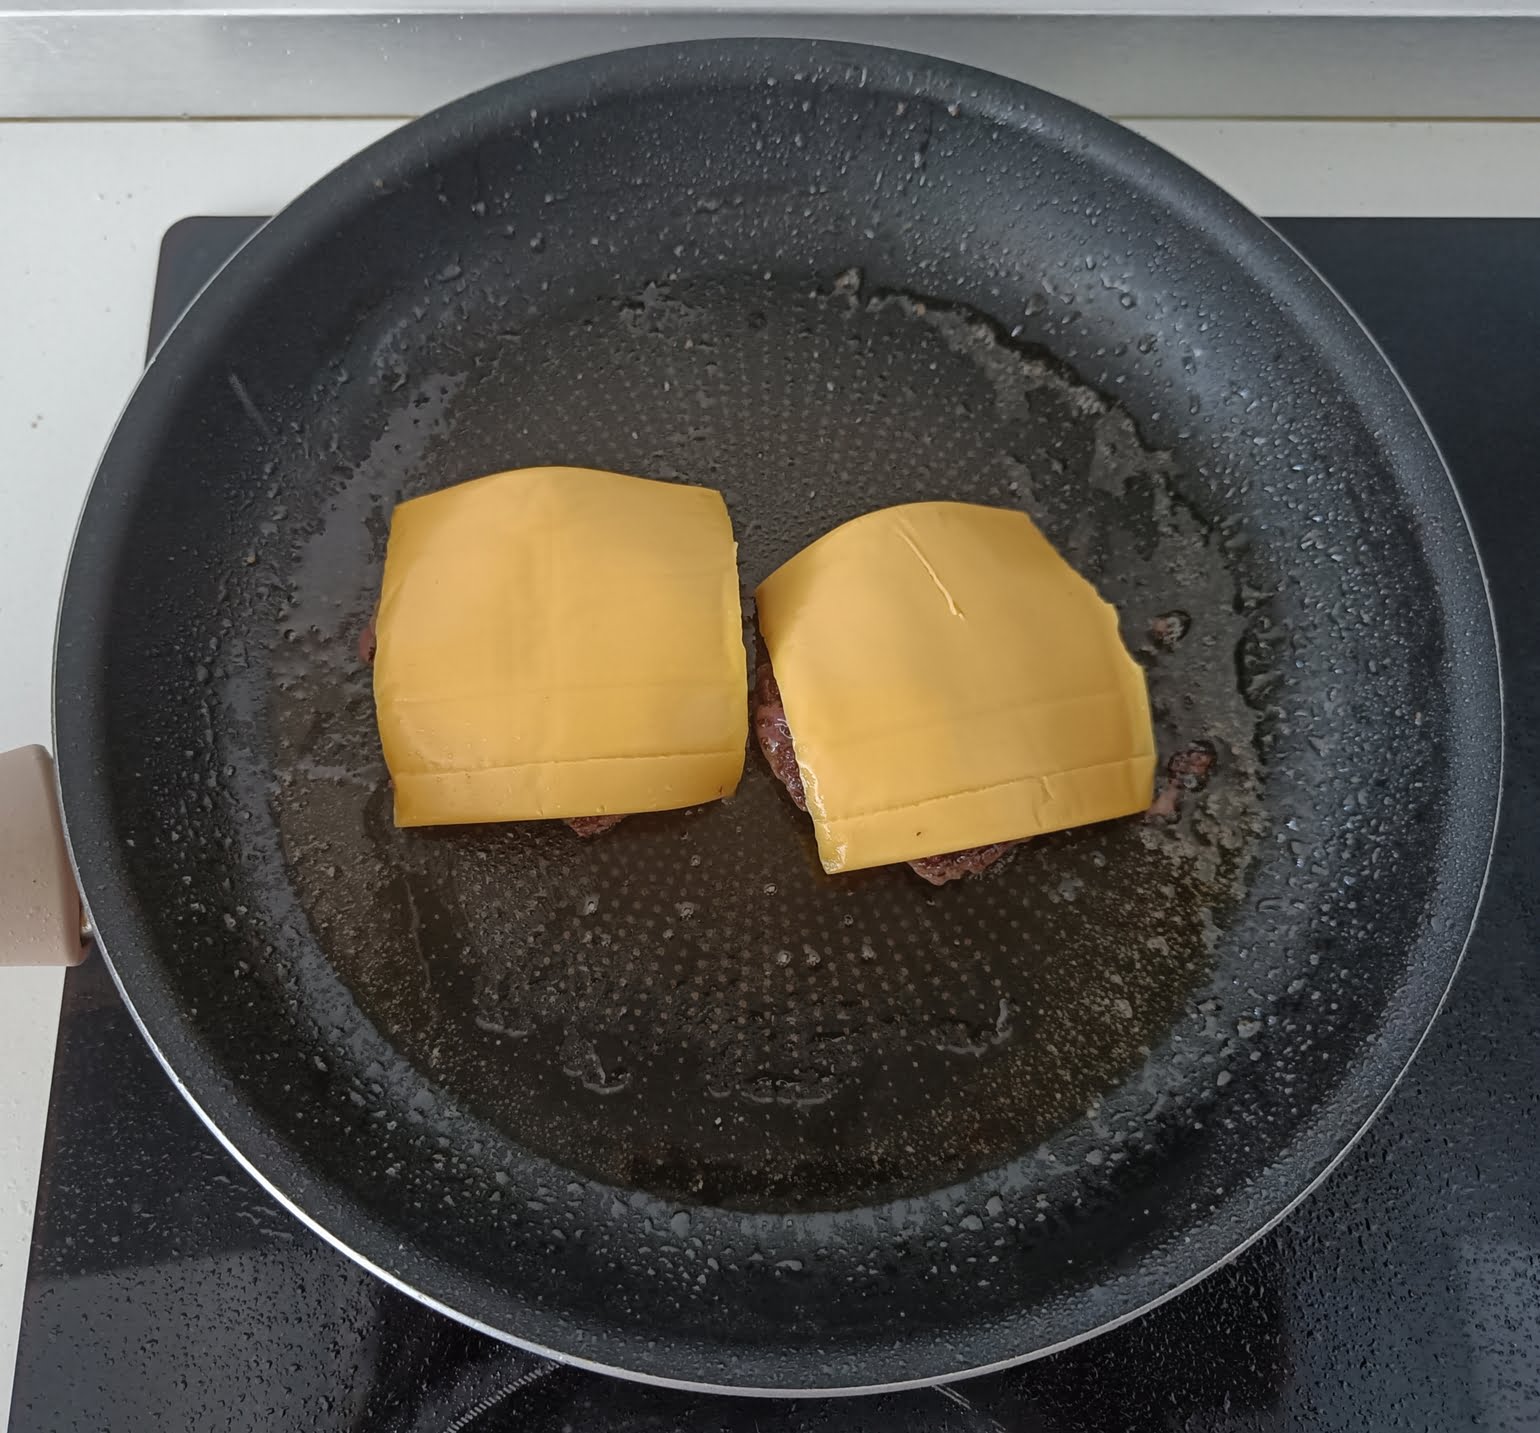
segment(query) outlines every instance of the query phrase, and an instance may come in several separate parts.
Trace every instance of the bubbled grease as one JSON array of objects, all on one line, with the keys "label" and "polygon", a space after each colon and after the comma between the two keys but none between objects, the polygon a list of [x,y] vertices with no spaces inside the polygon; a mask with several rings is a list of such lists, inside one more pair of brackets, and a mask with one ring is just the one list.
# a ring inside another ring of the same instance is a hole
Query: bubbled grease
[{"label": "bubbled grease", "polygon": [[[662,283],[532,325],[486,333],[464,376],[415,380],[376,357],[400,399],[366,462],[334,468],[325,516],[298,533],[269,709],[279,779],[274,809],[305,913],[366,1014],[421,1071],[524,1146],[576,1171],[665,1196],[746,1208],[841,1207],[935,1188],[1020,1155],[1089,1110],[1163,1039],[1206,972],[1213,936],[1241,896],[1250,843],[1261,828],[1254,716],[1238,687],[1236,653],[1248,619],[1221,540],[1179,496],[1167,455],[1144,448],[1131,421],[1095,391],[964,311],[864,290],[854,271],[817,283],[770,278]],[[496,469],[558,461],[719,486],[732,511],[746,593],[778,564],[835,524],[884,504],[950,498],[1024,508],[1122,613],[1125,638],[1148,668],[1161,756],[1196,738],[1217,745],[1219,774],[1170,829],[1131,820],[1035,840],[990,874],[934,891],[903,868],[823,877],[809,826],[752,750],[736,797],[702,809],[629,818],[615,833],[584,843],[558,823],[405,831],[393,828],[367,673],[355,658],[395,501]]]}]

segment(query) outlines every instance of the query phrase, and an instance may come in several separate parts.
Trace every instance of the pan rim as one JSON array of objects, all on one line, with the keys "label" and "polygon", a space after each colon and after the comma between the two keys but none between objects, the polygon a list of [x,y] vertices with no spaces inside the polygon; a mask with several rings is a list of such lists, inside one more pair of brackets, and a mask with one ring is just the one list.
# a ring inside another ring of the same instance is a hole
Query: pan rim
[{"label": "pan rim", "polygon": [[[1459,691],[1463,722],[1495,737],[1495,763],[1461,803],[1464,824],[1482,829],[1481,808],[1490,808],[1490,826],[1465,932],[1457,942],[1442,989],[1408,1048],[1359,1061],[1354,1086],[1313,1112],[1272,1167],[1298,1168],[1301,1187],[1243,1240],[1174,1280],[1164,1292],[1065,1338],[1005,1358],[861,1385],[725,1384],[668,1375],[656,1355],[614,1363],[578,1356],[498,1327],[452,1305],[434,1289],[394,1273],[384,1261],[397,1241],[384,1221],[336,1182],[306,1166],[292,1142],[249,1107],[160,984],[152,947],[133,901],[118,899],[99,945],[136,1024],[181,1094],[225,1147],[270,1194],[328,1242],[397,1289],[479,1331],[567,1365],[674,1389],[745,1396],[826,1397],[920,1388],[1001,1370],[1060,1351],[1141,1316],[1235,1259],[1291,1213],[1346,1157],[1394,1093],[1447,1000],[1482,904],[1499,821],[1505,742],[1501,661],[1487,578],[1461,496],[1415,402],[1373,339],[1343,301],[1275,230],[1158,146],[1073,103],[1002,77],[937,58],[875,47],[803,40],[746,39],[697,41],[610,52],[515,78],[463,98],[382,139],[332,172],[261,229],[220,270],[255,268],[254,247],[270,262],[283,244],[296,241],[319,208],[366,201],[377,163],[401,163],[406,148],[475,123],[517,95],[521,105],[559,106],[600,89],[646,88],[708,55],[715,76],[752,77],[856,64],[913,93],[1018,111],[1024,99],[1102,140],[1100,159],[1141,165],[1185,181],[1183,199],[1211,219],[1250,228],[1246,251],[1306,291],[1317,285],[1316,306],[1352,321],[1332,346],[1359,344],[1376,356],[1383,400],[1404,405],[1404,440],[1422,444],[1444,483],[1428,492],[1453,496],[1454,538],[1472,557],[1491,650],[1468,659],[1483,680]],[[150,401],[156,361],[173,344],[191,345],[193,329],[216,321],[198,308],[209,291],[221,303],[218,274],[159,347],[121,417],[99,465],[76,531],[56,634],[54,740],[70,855],[94,930],[112,895],[132,889],[119,855],[111,849],[93,786],[100,764],[79,756],[101,756],[101,732],[86,703],[64,705],[59,695],[92,671],[100,640],[78,641],[66,629],[66,608],[83,603],[100,611],[107,593],[79,594],[92,585],[81,542],[123,436]],[[485,1280],[469,1288],[465,1270],[449,1268],[469,1295],[485,1289],[499,1307],[533,1325],[533,1307]],[[780,1361],[813,1373],[820,1362],[816,1348],[800,1343]],[[885,1355],[888,1366],[912,1366],[920,1342],[914,1338]],[[711,1348],[696,1340],[685,1362],[705,1363]],[[1162,1250],[1160,1268],[1194,1263]],[[1367,1068],[1378,1072],[1367,1093],[1357,1086]],[[612,1340],[645,1356],[644,1340]],[[128,932],[114,957],[112,931]],[[333,1212],[332,1220],[306,1212],[307,1206]],[[1321,1134],[1349,1124],[1348,1136]]]}]

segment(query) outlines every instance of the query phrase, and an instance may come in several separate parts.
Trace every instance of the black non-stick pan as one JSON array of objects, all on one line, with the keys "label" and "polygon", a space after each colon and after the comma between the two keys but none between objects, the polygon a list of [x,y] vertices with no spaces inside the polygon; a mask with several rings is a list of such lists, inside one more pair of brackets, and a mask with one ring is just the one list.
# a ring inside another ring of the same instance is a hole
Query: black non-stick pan
[{"label": "black non-stick pan", "polygon": [[[985,74],[905,54],[795,42],[715,42],[608,55],[507,82],[409,125],[340,168],[263,229],[196,302],[152,362],[104,456],[75,545],[59,629],[56,724],[63,807],[80,885],[101,948],[170,1075],[251,1171],[319,1232],[406,1290],[482,1329],[599,1369],[716,1390],[853,1390],[948,1378],[1044,1353],[1128,1318],[1235,1254],[1321,1179],[1385,1099],[1439,1006],[1478,903],[1497,802],[1501,700],[1490,616],[1472,542],[1443,466],[1402,388],[1352,317],[1270,229],[1162,151],[1071,104]],[[1188,780],[1157,815],[1035,840],[991,874],[934,890],[903,868],[823,877],[808,827],[754,751],[735,799],[696,811],[639,817],[586,844],[560,825],[396,831],[357,639],[374,599],[393,504],[480,473],[540,462],[585,465],[720,487],[733,511],[745,590],[832,525],[879,505],[939,497],[1025,508],[1115,605],[1148,675],[1163,759],[1199,743],[1218,757],[1206,787]]]}]

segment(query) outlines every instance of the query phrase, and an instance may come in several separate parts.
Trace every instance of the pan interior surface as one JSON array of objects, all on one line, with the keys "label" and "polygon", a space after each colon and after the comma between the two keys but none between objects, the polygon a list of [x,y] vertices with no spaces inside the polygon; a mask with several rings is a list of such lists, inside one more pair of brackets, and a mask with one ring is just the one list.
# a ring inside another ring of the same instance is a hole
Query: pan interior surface
[{"label": "pan interior surface", "polygon": [[[342,481],[313,480],[320,502],[289,503],[270,548],[284,566],[267,629],[269,658],[231,679],[245,705],[268,710],[267,739],[225,749],[248,804],[275,817],[269,867],[293,890],[365,1014],[422,1071],[520,1144],[582,1173],[677,1200],[753,1209],[841,1209],[924,1192],[1010,1161],[1092,1108],[1166,1036],[1207,971],[1217,933],[1240,903],[1263,820],[1255,713],[1238,680],[1235,654],[1251,615],[1215,527],[1183,504],[1169,454],[1147,451],[1124,411],[968,311],[864,290],[850,270],[822,283],[813,277],[695,280],[676,277],[489,334],[456,319],[474,373],[434,374],[361,416],[342,395],[329,411],[376,443]],[[560,823],[397,832],[354,633],[366,623],[393,503],[499,463],[535,464],[576,446],[578,461],[723,486],[733,511],[746,589],[833,525],[885,503],[949,497],[1028,508],[1128,616],[1130,645],[1146,652],[1167,751],[1189,734],[1223,748],[1222,774],[1170,829],[1128,821],[1036,841],[1007,868],[936,892],[905,868],[836,879],[820,873],[811,829],[755,752],[736,798],[698,810],[631,819],[605,838],[582,842]],[[1217,1021],[1191,1072],[1206,1086],[1242,1047]],[[1150,632],[1180,599],[1185,637],[1168,645]]]},{"label": "pan interior surface", "polygon": [[[60,644],[60,758],[71,837],[94,919],[139,1019],[191,1096],[275,1188],[376,1268],[490,1330],[626,1373],[723,1388],[847,1388],[946,1376],[1053,1347],[1159,1299],[1247,1240],[1323,1171],[1387,1091],[1439,1002],[1474,912],[1495,811],[1498,711],[1490,622],[1469,537],[1438,458],[1395,380],[1353,322],[1268,230],[1144,143],[1060,101],[965,70],[881,52],[755,42],[635,52],[513,81],[406,128],[304,196],[233,261],[160,352],[104,459],[72,563]],[[933,891],[904,869],[822,877],[809,831],[756,754],[732,802],[636,819],[587,844],[561,826],[395,831],[356,639],[374,599],[391,507],[404,498],[503,467],[578,464],[721,487],[732,510],[746,589],[833,524],[882,504],[946,497],[1024,508],[1115,606],[1148,673],[1162,756],[1203,740],[1218,767],[1173,825],[1126,822],[1035,840],[989,876]]]}]

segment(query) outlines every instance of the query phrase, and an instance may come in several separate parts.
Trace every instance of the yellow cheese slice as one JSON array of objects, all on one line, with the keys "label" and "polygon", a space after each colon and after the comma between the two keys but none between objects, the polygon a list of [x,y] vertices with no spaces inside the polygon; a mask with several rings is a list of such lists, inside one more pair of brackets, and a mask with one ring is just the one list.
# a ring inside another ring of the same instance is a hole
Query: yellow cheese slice
[{"label": "yellow cheese slice", "polygon": [[1151,801],[1155,750],[1144,674],[1120,641],[1117,615],[1022,513],[959,503],[920,503],[873,512],[831,531],[772,574],[757,590],[759,626],[780,687],[825,870],[832,873],[888,864],[1110,819],[1139,811]]},{"label": "yellow cheese slice", "polygon": [[380,737],[394,786],[396,824],[413,826],[632,813],[685,807],[732,794],[741,776],[747,732],[746,666],[735,543],[723,498],[713,490],[577,468],[550,467],[501,472],[398,505],[392,517],[377,623],[374,688]]}]

